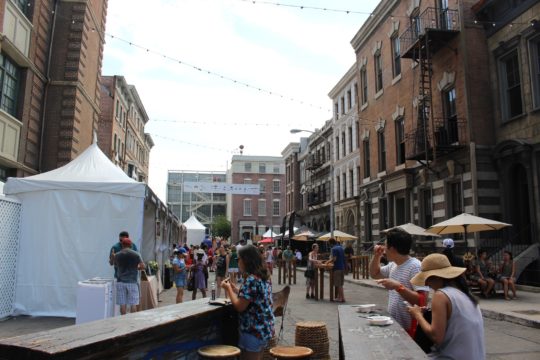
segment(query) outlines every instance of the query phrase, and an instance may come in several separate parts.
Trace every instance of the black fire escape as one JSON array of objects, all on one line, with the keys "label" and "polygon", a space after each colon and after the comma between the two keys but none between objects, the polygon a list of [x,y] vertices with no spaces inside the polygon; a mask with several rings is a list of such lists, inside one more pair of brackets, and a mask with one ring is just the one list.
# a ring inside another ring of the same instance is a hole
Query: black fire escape
[{"label": "black fire escape", "polygon": [[461,147],[465,138],[465,121],[456,117],[442,118],[435,119],[433,115],[432,98],[432,79],[433,71],[432,56],[447,45],[459,32],[459,19],[457,10],[433,8],[427,8],[423,13],[415,17],[411,17],[411,26],[400,36],[401,58],[409,58],[418,63],[419,73],[416,124],[405,133],[405,154],[407,159],[428,163]]}]

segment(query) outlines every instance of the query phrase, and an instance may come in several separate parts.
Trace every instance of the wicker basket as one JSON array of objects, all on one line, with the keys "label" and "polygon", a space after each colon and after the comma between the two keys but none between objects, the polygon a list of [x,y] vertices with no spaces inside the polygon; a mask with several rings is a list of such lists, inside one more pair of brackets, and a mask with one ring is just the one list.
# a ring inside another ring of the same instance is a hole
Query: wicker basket
[{"label": "wicker basket", "polygon": [[329,341],[326,323],[318,321],[305,321],[296,323],[295,340],[295,346],[305,346],[311,348],[313,351],[312,359],[330,359],[329,352]]}]

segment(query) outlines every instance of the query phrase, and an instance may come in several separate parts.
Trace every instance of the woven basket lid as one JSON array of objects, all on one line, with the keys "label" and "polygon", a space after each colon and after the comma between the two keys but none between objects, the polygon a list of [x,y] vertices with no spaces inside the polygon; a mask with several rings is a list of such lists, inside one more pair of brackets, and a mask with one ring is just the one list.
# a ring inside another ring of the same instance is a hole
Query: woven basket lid
[{"label": "woven basket lid", "polygon": [[209,345],[211,346],[206,346],[199,349],[198,350],[199,355],[203,356],[216,358],[223,357],[230,357],[240,355],[241,352],[239,348],[233,346],[225,345]]}]

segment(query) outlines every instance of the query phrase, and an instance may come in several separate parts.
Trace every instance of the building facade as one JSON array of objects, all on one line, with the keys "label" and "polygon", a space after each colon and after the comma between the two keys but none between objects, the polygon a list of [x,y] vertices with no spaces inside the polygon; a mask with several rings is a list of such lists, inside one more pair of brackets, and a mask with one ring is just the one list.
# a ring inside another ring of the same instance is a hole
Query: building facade
[{"label": "building facade", "polygon": [[227,212],[227,203],[225,194],[218,193],[186,192],[184,186],[184,182],[201,182],[210,183],[215,182],[226,183],[226,173],[222,171],[193,171],[169,170],[167,184],[167,205],[182,223],[186,221],[193,213],[201,223],[211,230],[213,219],[218,216],[226,216]]},{"label": "building facade", "polygon": [[279,234],[282,221],[286,211],[285,170],[285,166],[283,157],[261,156],[233,155],[228,175],[228,182],[235,184],[260,184],[260,195],[245,195],[235,194],[229,195],[231,230],[231,235],[233,243],[242,239],[247,240],[256,240],[269,229]]},{"label": "building facade", "polygon": [[0,4],[0,28],[2,33],[0,56],[2,72],[1,83],[2,89],[0,111],[0,179],[4,180],[9,176],[26,176],[53,169],[66,164],[92,143],[93,134],[99,127],[100,74],[102,61],[107,1],[88,0],[75,2],[67,1],[37,0],[33,1],[3,0]]},{"label": "building facade", "polygon": [[[536,1],[511,1],[478,1],[473,7],[478,23],[484,30],[487,41],[487,49],[489,57],[490,85],[493,108],[493,121],[496,143],[492,151],[492,160],[496,166],[500,201],[499,205],[504,219],[513,225],[509,230],[513,253],[521,258],[538,259],[540,204],[539,180],[540,169],[540,3]],[[537,260],[531,263],[522,261],[517,262],[518,271],[523,270],[519,282],[539,286],[540,262]]]},{"label": "building facade", "polygon": [[360,229],[359,200],[360,161],[358,135],[358,87],[356,63],[347,72],[328,94],[332,100],[334,109],[333,126],[333,135],[334,139],[333,160],[334,164],[333,181],[335,185],[334,210],[335,222],[335,228],[358,237]]},{"label": "building facade", "polygon": [[135,86],[128,84],[123,76],[102,76],[100,109],[101,110],[99,128],[99,145],[102,150],[111,160],[125,171],[129,176],[138,181],[148,183],[150,151],[154,144],[150,134],[144,132],[144,128],[149,119]]}]

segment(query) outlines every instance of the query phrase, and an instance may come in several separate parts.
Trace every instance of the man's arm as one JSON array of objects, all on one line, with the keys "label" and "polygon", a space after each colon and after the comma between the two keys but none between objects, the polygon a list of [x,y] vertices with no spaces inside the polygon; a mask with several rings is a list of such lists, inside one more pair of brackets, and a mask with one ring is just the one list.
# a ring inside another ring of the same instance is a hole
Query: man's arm
[{"label": "man's arm", "polygon": [[372,278],[377,279],[382,279],[383,277],[381,273],[380,261],[383,255],[384,251],[384,247],[381,245],[376,245],[374,249],[374,255],[369,265],[370,275]]}]

